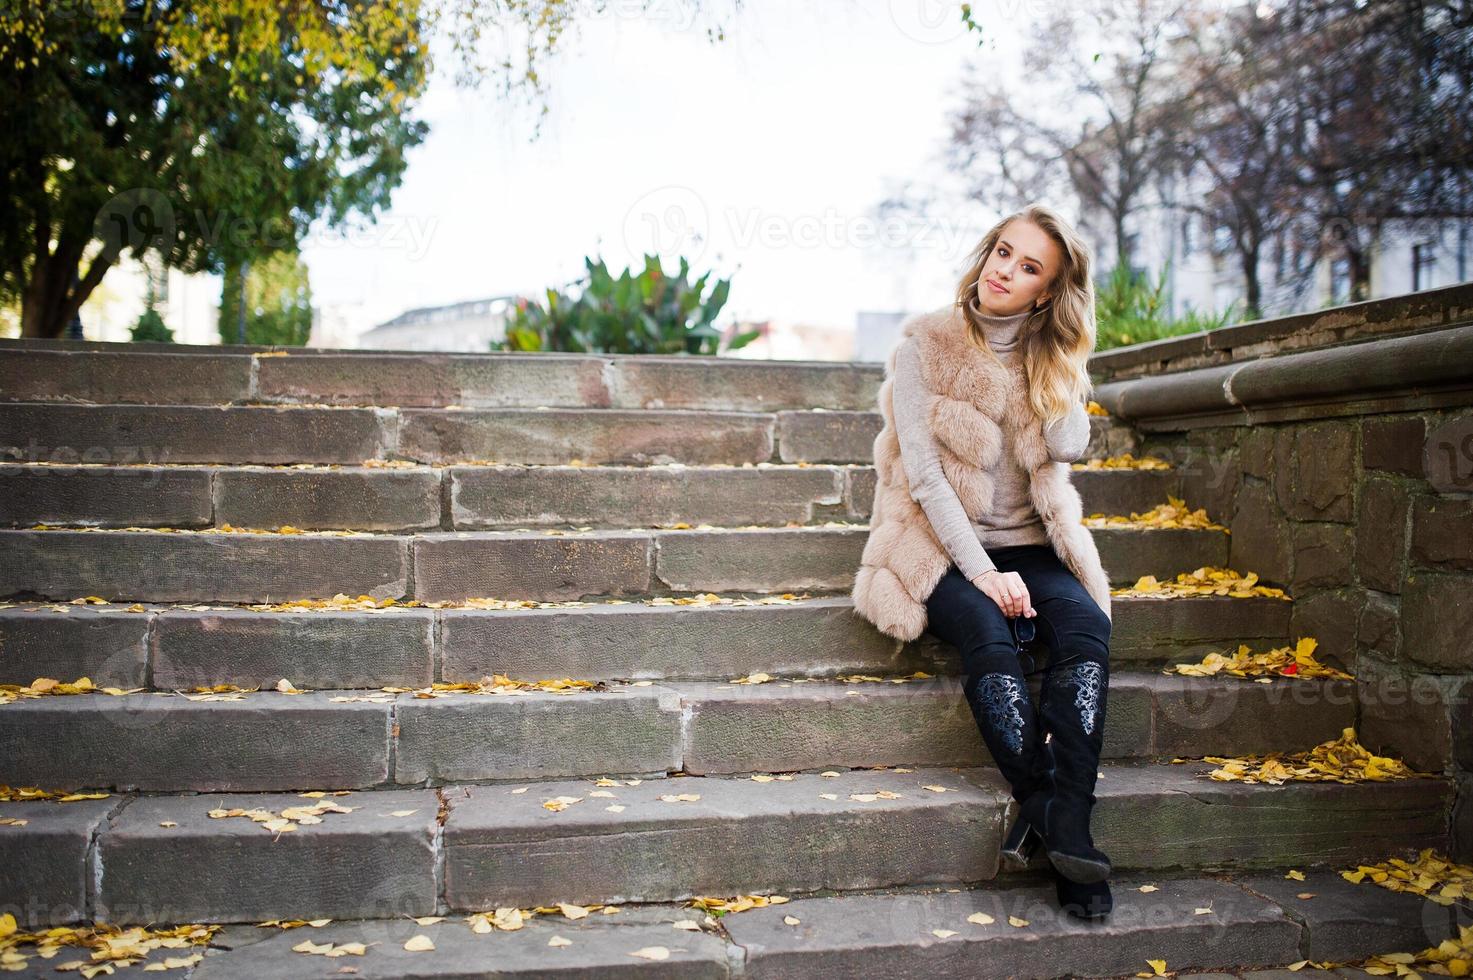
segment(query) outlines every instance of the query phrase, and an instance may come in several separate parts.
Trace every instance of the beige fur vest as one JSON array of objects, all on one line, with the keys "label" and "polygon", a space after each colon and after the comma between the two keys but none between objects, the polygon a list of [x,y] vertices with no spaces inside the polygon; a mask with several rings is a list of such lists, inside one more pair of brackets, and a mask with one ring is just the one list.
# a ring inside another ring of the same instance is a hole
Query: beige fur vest
[{"label": "beige fur vest", "polygon": [[[1049,457],[1041,422],[1028,404],[1024,371],[1009,372],[966,338],[967,325],[958,309],[945,307],[909,317],[901,325],[902,338],[917,336],[923,382],[930,393],[928,418],[944,472],[973,522],[990,512],[995,489],[990,470],[1001,461],[1004,425],[1011,436],[1016,461],[1029,476],[1029,494],[1055,553],[1107,615],[1111,615],[1109,581],[1090,530],[1082,524],[1082,499],[1070,480],[1070,464]],[[869,532],[852,591],[854,612],[888,635],[904,641],[914,640],[927,629],[926,600],[952,562],[909,489],[894,426],[892,392],[897,346],[889,355],[877,402],[885,424],[874,441],[876,485]]]}]

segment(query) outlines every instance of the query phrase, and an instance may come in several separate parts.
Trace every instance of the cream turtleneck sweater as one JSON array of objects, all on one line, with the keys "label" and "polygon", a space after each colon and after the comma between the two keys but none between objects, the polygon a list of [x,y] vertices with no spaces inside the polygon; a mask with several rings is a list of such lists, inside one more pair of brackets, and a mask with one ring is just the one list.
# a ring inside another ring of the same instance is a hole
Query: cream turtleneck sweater
[{"label": "cream turtleneck sweater", "polygon": [[[927,416],[928,393],[922,382],[916,340],[907,338],[897,351],[892,394],[896,432],[912,497],[920,504],[938,538],[960,571],[970,580],[997,566],[983,546],[1002,547],[1047,543],[1047,534],[1028,494],[1028,474],[1015,462],[1011,436],[1004,426],[1002,458],[994,470],[995,494],[992,510],[973,524],[941,467],[937,447]],[[1081,402],[1063,420],[1044,429],[1044,436],[1051,458],[1069,463],[1082,457],[1090,438],[1090,420]],[[1002,317],[982,313],[974,308],[991,348],[1010,370],[1023,371],[1018,334],[1030,311]]]}]

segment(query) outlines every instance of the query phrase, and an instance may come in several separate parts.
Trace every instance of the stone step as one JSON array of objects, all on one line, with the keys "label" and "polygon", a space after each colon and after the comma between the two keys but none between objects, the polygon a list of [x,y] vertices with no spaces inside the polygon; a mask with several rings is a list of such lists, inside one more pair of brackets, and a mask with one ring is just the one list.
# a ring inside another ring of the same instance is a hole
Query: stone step
[{"label": "stone step", "polygon": [[[259,611],[246,607],[106,606],[36,603],[0,606],[0,684],[26,684],[42,676],[68,681],[88,676],[99,686],[174,690],[221,684],[272,687],[284,676],[302,688],[423,687],[434,681],[472,681],[499,673],[518,679],[572,678],[594,680],[732,679],[763,671],[774,676],[833,677],[849,674],[961,674],[960,655],[930,634],[900,645],[857,616],[848,596],[784,600],[769,596],[711,604],[677,605],[636,602],[502,609],[398,607],[374,610]],[[1205,596],[1166,600],[1119,596],[1112,601],[1111,662],[1118,669],[1144,669],[1200,660],[1208,652],[1234,653],[1241,642],[1260,650],[1288,642],[1293,604],[1283,599]],[[1346,651],[1321,650],[1321,658],[1350,660]]]},{"label": "stone step", "polygon": [[[1051,879],[1014,884],[1012,875],[984,887],[936,891],[804,898],[722,917],[721,926],[739,950],[748,977],[1019,976],[1040,978],[1152,974],[1148,960],[1164,959],[1173,976],[1185,977],[1190,970],[1284,967],[1304,959],[1345,962],[1389,952],[1417,952],[1459,935],[1459,913],[1417,895],[1345,881],[1335,865],[1292,865],[1268,871],[1217,876],[1132,872],[1110,876],[1114,911],[1104,922],[1082,923],[1060,911]],[[1288,971],[1260,974],[1258,980],[1279,980],[1296,975]],[[968,921],[978,911],[992,917],[985,924]],[[1289,869],[1304,872],[1303,882],[1285,878]],[[555,920],[543,928],[547,934],[562,925]],[[1010,916],[1025,920],[1027,926],[1012,926]],[[275,939],[278,951],[291,945]]]},{"label": "stone step", "polygon": [[[368,460],[400,460],[437,464],[484,462],[539,464],[620,464],[873,463],[873,443],[883,421],[877,411],[806,409],[763,411],[597,408],[416,409],[391,407],[136,405],[89,405],[31,402],[0,402],[1,460],[62,463],[358,464]],[[1103,442],[1111,424],[1094,416],[1095,443]]]},{"label": "stone step", "polygon": [[[1103,923],[1083,923],[1061,912],[1050,880],[1042,876],[1012,876],[963,888],[884,889],[824,897],[801,897],[719,917],[677,902],[606,906],[575,920],[556,912],[532,916],[517,930],[476,934],[463,915],[424,924],[398,919],[340,919],[314,929],[265,929],[252,925],[227,926],[217,933],[190,976],[198,980],[248,977],[272,980],[337,977],[344,961],[360,976],[445,980],[486,975],[487,962],[494,962],[497,976],[551,977],[625,974],[715,977],[1027,976],[1031,977],[1130,976],[1150,969],[1145,959],[1164,959],[1173,975],[1185,977],[1188,970],[1270,968],[1304,960],[1347,962],[1390,952],[1416,952],[1458,935],[1458,914],[1416,895],[1343,880],[1333,865],[1298,866],[1305,881],[1284,880],[1287,868],[1218,876],[1139,872],[1111,876],[1115,912]],[[318,944],[365,944],[365,956],[306,956],[292,950],[305,939]],[[403,945],[417,934],[431,939],[433,952],[410,952]],[[1285,971],[1220,974],[1270,980],[1294,975]],[[667,952],[659,961],[638,954],[655,946]],[[55,976],[45,964],[21,977]],[[1360,971],[1338,970],[1327,977],[1370,976]],[[185,951],[157,951],[148,962]],[[969,921],[980,912],[991,921]]]},{"label": "stone step", "polygon": [[[289,526],[306,530],[336,529],[384,532],[450,529],[464,530],[572,526],[623,528],[675,525],[771,526],[869,518],[876,476],[872,465],[761,464],[754,466],[422,466],[413,468],[345,467],[134,466],[26,464],[0,465],[0,526],[27,527],[38,524],[107,527],[205,528],[226,525],[267,529]],[[1146,511],[1180,492],[1175,471],[1081,470],[1073,474],[1087,513],[1124,514]]]},{"label": "stone step", "polygon": [[[255,603],[344,594],[443,602],[486,597],[551,601],[673,593],[851,589],[869,531],[867,524],[829,526],[635,530],[434,532],[408,535],[224,533],[174,533],[158,530],[0,530],[0,598],[15,596],[68,600],[90,595],[112,600],[176,602],[213,601]],[[1128,586],[1145,574],[1167,579],[1202,566],[1228,564],[1228,535],[1220,530],[1107,528],[1090,529],[1113,585]]]},{"label": "stone step", "polygon": [[[592,780],[371,791],[324,798],[355,809],[277,833],[243,817],[211,818],[212,809],[309,807],[318,801],[295,794],[167,795],[70,803],[4,803],[5,816],[27,821],[0,835],[0,880],[8,900],[24,902],[19,918],[92,916],[110,922],[255,921],[271,918],[372,917],[573,903],[674,902],[701,895],[801,893],[986,882],[1010,886],[1029,880],[1031,871],[999,874],[998,851],[1016,806],[995,769],[918,768],[805,774],[765,783],[744,779],[689,776],[600,785]],[[1247,784],[1203,779],[1212,763],[1103,765],[1092,835],[1122,877],[1138,872],[1245,871],[1384,860],[1390,854],[1411,857],[1423,846],[1446,851],[1452,788],[1444,777],[1356,783]],[[542,805],[561,797],[576,799],[560,811]]]},{"label": "stone step", "polygon": [[866,410],[874,408],[884,368],[880,364],[752,360],[717,357],[537,353],[451,354],[352,352],[181,353],[31,350],[0,346],[0,400],[75,403],[205,405],[267,403],[367,406],[499,408],[522,407],[660,408],[753,411],[812,408]]},{"label": "stone step", "polygon": [[783,411],[778,413],[600,409],[496,409],[478,410],[248,406],[103,406],[15,403],[0,405],[0,431],[14,433],[0,451],[7,458],[29,461],[121,463],[357,464],[366,460],[395,459],[432,463],[485,460],[507,463],[645,463],[872,462],[872,447],[864,443],[878,431],[878,414],[862,412]]},{"label": "stone step", "polygon": [[[270,791],[314,788],[355,789],[472,780],[559,779],[611,771],[652,776],[681,771],[704,775],[914,764],[976,766],[990,762],[958,677],[861,682],[787,680],[751,685],[702,682],[612,684],[600,689],[559,693],[536,690],[500,695],[446,692],[432,698],[368,691],[250,692],[234,700],[198,700],[167,693],[53,695],[0,704],[0,742],[11,747],[0,769],[0,784],[157,791]],[[1239,679],[1189,678],[1120,672],[1110,676],[1104,758],[1120,760],[1301,751],[1337,737],[1356,719],[1356,690],[1351,680],[1279,679],[1265,685]],[[1030,684],[1037,704],[1039,677]]]}]

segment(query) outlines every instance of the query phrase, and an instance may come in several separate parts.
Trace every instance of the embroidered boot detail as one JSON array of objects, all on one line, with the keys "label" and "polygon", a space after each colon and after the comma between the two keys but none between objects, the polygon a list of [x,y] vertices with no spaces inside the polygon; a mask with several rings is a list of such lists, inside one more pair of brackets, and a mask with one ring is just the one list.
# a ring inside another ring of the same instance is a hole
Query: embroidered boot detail
[{"label": "embroidered boot detail", "polygon": [[976,695],[985,708],[990,723],[1003,737],[1008,748],[1015,754],[1021,754],[1023,750],[1023,732],[1024,720],[1019,705],[1028,706],[1028,697],[1017,678],[1007,673],[989,673],[981,676],[977,682]]},{"label": "embroidered boot detail", "polygon": [[1102,665],[1094,661],[1085,661],[1075,664],[1061,665],[1055,674],[1058,684],[1063,685],[1073,684],[1075,688],[1074,705],[1080,712],[1081,725],[1085,733],[1093,734],[1097,722],[1098,704],[1102,687],[1104,672]]}]

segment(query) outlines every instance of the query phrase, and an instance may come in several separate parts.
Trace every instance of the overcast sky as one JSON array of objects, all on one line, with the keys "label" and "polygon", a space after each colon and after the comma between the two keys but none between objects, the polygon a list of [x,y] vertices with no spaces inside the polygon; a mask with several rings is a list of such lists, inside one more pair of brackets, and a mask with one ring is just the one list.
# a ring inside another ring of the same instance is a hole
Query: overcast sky
[{"label": "overcast sky", "polygon": [[874,223],[875,203],[899,187],[946,180],[938,161],[965,62],[973,58],[1002,73],[1015,71],[1015,18],[1027,15],[1024,0],[991,0],[974,6],[974,16],[992,29],[984,44],[956,20],[957,3],[922,0],[747,0],[737,15],[725,7],[726,40],[707,41],[708,17],[690,24],[683,4],[656,0],[654,19],[629,13],[636,4],[610,0],[610,11],[562,38],[562,54],[544,67],[551,85],[550,112],[535,143],[531,110],[499,99],[494,82],[469,92],[442,75],[434,80],[420,110],[432,129],[425,143],[411,152],[406,175],[379,227],[351,238],[313,234],[304,247],[316,303],[326,306],[360,305],[369,326],[409,309],[511,292],[536,293],[579,276],[584,255],[601,254],[615,272],[657,250],[673,273],[678,253],[690,257],[694,271],[733,277],[732,295],[723,315],[850,327],[858,310],[911,310],[945,303],[964,255],[994,217],[972,209],[923,230],[924,238]]}]

